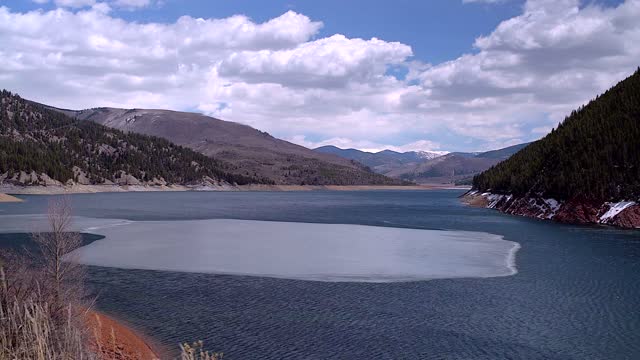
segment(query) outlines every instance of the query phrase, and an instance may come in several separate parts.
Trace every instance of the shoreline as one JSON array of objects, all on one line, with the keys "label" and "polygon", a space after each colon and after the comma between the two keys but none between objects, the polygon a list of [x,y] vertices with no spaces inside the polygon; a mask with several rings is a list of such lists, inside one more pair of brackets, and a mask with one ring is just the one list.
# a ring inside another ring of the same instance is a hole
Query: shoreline
[{"label": "shoreline", "polygon": [[18,202],[22,202],[23,200],[13,196],[7,194],[1,193],[0,194],[0,203]]},{"label": "shoreline", "polygon": [[602,225],[634,230],[640,229],[640,204],[636,201],[626,201],[610,202],[578,200],[579,199],[559,200],[539,196],[529,197],[518,197],[511,195],[487,193],[481,193],[475,190],[471,190],[459,197],[466,206],[494,209],[503,213],[513,215],[568,224],[587,225]]},{"label": "shoreline", "polygon": [[4,197],[11,200],[5,201],[22,201],[21,199],[5,194],[22,195],[48,195],[101,193],[120,192],[189,192],[201,191],[214,192],[288,192],[311,191],[417,191],[440,190],[467,190],[471,188],[464,186],[456,186],[452,184],[397,185],[265,185],[261,184],[241,185],[234,186],[225,184],[225,185],[206,186],[164,185],[160,186],[140,185],[100,185],[44,186],[39,185],[33,186],[0,185],[0,203]]},{"label": "shoreline", "polygon": [[97,310],[89,310],[87,316],[87,322],[91,335],[93,345],[101,358],[108,359],[116,358],[126,360],[156,360],[162,357],[158,355],[167,355],[167,351],[161,347],[158,343],[139,331],[135,330],[125,322],[120,319]]}]

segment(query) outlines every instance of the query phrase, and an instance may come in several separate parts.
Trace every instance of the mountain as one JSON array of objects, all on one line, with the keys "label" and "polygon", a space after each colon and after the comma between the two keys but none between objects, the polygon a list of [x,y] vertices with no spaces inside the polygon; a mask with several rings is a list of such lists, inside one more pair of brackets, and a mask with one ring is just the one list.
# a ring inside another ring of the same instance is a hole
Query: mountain
[{"label": "mountain", "polygon": [[475,177],[472,184],[478,192],[491,193],[493,197],[490,205],[506,212],[571,222],[608,223],[623,226],[640,226],[640,124],[640,67],[635,73],[586,105],[574,111],[554,130],[544,138],[526,147],[509,159]]},{"label": "mountain", "polygon": [[381,162],[375,162],[375,155],[371,153],[362,151],[355,149],[343,149],[333,146],[324,146],[312,150],[316,152],[324,154],[330,154],[338,156],[342,158],[349,159],[356,161],[368,167],[373,168]]},{"label": "mountain", "polygon": [[451,154],[462,157],[467,158],[471,158],[475,157],[480,154],[482,153],[480,152],[452,152]]},{"label": "mountain", "polygon": [[504,160],[510,157],[530,144],[531,143],[524,143],[522,144],[515,145],[501,149],[480,153],[476,153],[475,157],[479,158],[483,158],[494,159]]},{"label": "mountain", "polygon": [[373,153],[354,149],[343,149],[330,145],[314,149],[316,152],[336,155],[346,159],[350,159],[361,163],[367,166],[377,173],[385,174],[400,166],[413,163],[417,163],[444,155],[446,152],[413,151],[407,152],[397,152],[390,150],[385,150]]},{"label": "mountain", "polygon": [[426,160],[431,159],[447,154],[449,152],[443,151],[416,151],[402,152],[402,153],[390,150],[383,150],[375,154],[382,156],[385,156],[391,158],[395,158],[402,162],[410,162]]},{"label": "mountain", "polygon": [[485,152],[455,152],[451,153],[441,152],[406,152],[402,153],[386,150],[375,153],[366,152],[354,149],[341,149],[334,146],[326,146],[315,149],[315,151],[333,154],[358,161],[368,166],[373,170],[386,176],[419,183],[461,183],[470,184],[473,176],[506,159],[528,144],[520,144],[502,149]]},{"label": "mountain", "polygon": [[485,170],[498,163],[502,159],[462,156],[464,155],[449,154],[425,161],[414,165],[399,168],[385,174],[389,176],[420,183],[455,183],[468,178]]},{"label": "mountain", "polygon": [[199,185],[269,183],[269,180],[240,174],[232,164],[197,153],[159,138],[136,134],[129,134],[90,122],[77,120],[61,113],[25,100],[3,89],[0,96],[0,183],[22,185],[100,184],[136,185],[141,184],[166,185],[170,184]]},{"label": "mountain", "polygon": [[93,122],[130,133],[137,133],[164,138],[174,143],[187,147],[205,155],[220,159],[233,165],[241,175],[267,179],[277,184],[338,185],[394,185],[402,182],[372,172],[360,163],[329,154],[320,154],[304,147],[281,140],[249,126],[210,117],[201,114],[163,110],[103,108],[96,108],[77,111],[51,108],[80,120]]}]

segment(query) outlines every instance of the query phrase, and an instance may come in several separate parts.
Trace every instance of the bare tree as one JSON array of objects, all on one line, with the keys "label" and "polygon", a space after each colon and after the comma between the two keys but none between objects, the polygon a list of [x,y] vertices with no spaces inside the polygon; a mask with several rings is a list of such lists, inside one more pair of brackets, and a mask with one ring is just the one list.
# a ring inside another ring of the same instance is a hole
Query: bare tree
[{"label": "bare tree", "polygon": [[51,231],[46,233],[37,233],[32,235],[40,250],[35,254],[28,256],[26,251],[3,255],[0,265],[0,359],[36,359],[40,360],[55,359],[93,359],[96,355],[87,347],[88,335],[85,319],[85,313],[88,308],[83,302],[83,268],[75,262],[73,251],[81,246],[81,238],[79,234],[71,232],[72,212],[69,198],[55,198],[49,203],[48,218]]},{"label": "bare tree", "polygon": [[47,215],[50,228],[50,232],[32,234],[33,238],[38,245],[40,252],[38,256],[41,266],[43,276],[41,289],[49,295],[52,314],[58,314],[65,311],[68,304],[79,302],[83,297],[84,267],[78,263],[74,251],[82,245],[82,239],[79,233],[72,231],[73,216],[71,202],[69,197],[57,197],[50,200]]}]

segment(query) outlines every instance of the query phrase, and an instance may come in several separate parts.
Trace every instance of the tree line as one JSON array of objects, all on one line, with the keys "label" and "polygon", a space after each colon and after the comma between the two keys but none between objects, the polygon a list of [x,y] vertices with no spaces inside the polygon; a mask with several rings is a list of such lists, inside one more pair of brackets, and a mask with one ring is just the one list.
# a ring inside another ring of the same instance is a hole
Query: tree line
[{"label": "tree line", "polygon": [[236,166],[221,160],[209,157],[160,138],[132,133],[127,133],[88,121],[78,120],[61,113],[24,99],[4,89],[0,94],[0,174],[7,174],[9,179],[21,172],[44,174],[60,182],[77,181],[78,173],[74,173],[73,168],[76,167],[85,173],[91,184],[101,184],[107,181],[116,181],[123,173],[133,176],[142,182],[164,179],[168,184],[197,184],[207,177],[216,180],[239,184],[258,183],[272,183],[270,179],[258,178],[241,174]]},{"label": "tree line", "polygon": [[640,67],[636,72],[587,104],[571,112],[558,127],[542,139],[531,144],[505,161],[474,177],[473,185],[477,190],[521,196],[538,195],[560,199],[579,199],[603,201],[613,200],[636,199],[640,196]]}]

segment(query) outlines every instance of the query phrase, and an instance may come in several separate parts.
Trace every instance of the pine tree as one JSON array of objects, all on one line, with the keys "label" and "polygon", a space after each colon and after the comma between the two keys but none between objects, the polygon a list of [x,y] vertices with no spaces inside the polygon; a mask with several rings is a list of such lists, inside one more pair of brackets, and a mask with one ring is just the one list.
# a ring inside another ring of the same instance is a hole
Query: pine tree
[{"label": "pine tree", "polygon": [[538,195],[560,199],[578,199],[605,201],[610,200],[637,199],[640,195],[640,67],[635,73],[592,101],[587,105],[575,110],[561,123],[544,138],[531,144],[507,160],[476,176],[473,181],[474,189],[521,196]]}]

